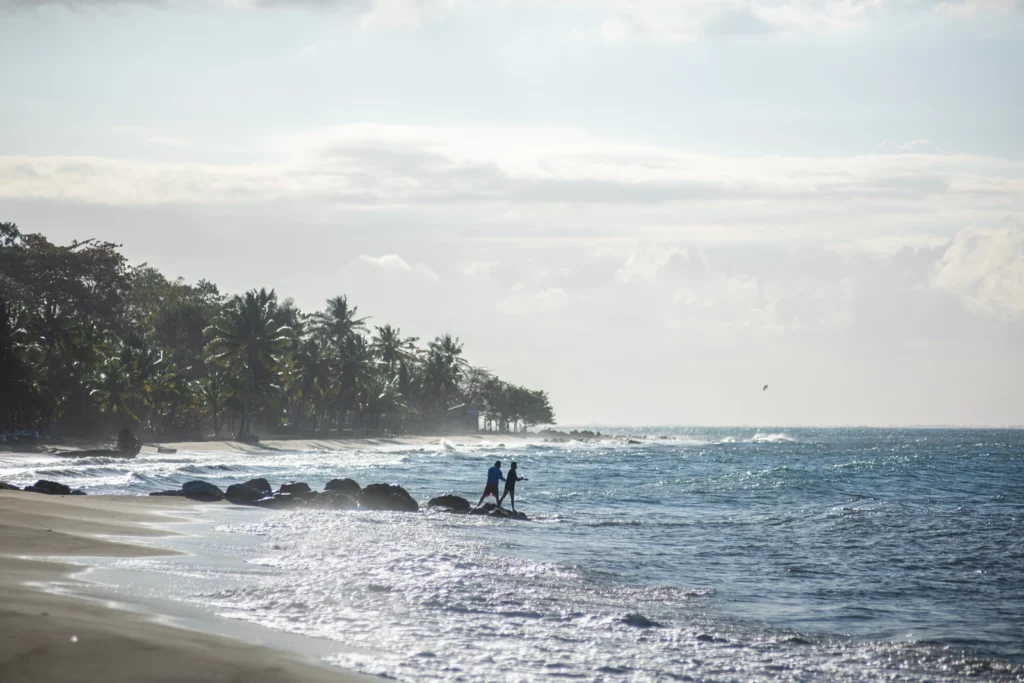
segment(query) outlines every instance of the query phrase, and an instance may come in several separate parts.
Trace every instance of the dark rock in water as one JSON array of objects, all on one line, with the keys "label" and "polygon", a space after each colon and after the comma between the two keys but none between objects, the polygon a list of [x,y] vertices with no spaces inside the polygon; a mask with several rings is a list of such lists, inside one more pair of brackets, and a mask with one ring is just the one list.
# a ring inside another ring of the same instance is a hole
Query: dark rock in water
[{"label": "dark rock in water", "polygon": [[475,515],[485,515],[490,517],[521,520],[525,521],[529,519],[524,513],[512,510],[509,508],[499,507],[492,503],[487,503],[479,507],[470,510],[468,514]]},{"label": "dark rock in water", "polygon": [[405,511],[414,512],[419,510],[418,504],[401,486],[385,484],[371,484],[361,490],[357,497],[360,505],[368,509],[375,510]]},{"label": "dark rock in water", "polygon": [[74,496],[83,495],[87,495],[86,492],[85,492],[80,489],[75,489],[71,491],[71,495],[76,495]]},{"label": "dark rock in water", "polygon": [[75,458],[98,457],[106,457],[128,459],[134,458],[142,448],[140,444],[136,450],[123,451],[107,448],[70,451],[63,451],[55,450],[51,453],[64,457]]},{"label": "dark rock in water", "polygon": [[642,444],[642,442],[638,440],[634,439],[628,439],[626,444],[633,445],[638,445]]},{"label": "dark rock in water", "polygon": [[358,506],[358,502],[355,496],[335,490],[331,490],[320,493],[309,501],[311,507],[330,509],[356,509]]},{"label": "dark rock in water", "polygon": [[471,507],[469,501],[462,497],[451,494],[447,494],[430,499],[427,505],[431,507],[440,507],[449,509],[458,512],[468,512]]},{"label": "dark rock in water", "polygon": [[234,504],[254,504],[265,496],[265,492],[256,489],[245,484],[233,484],[228,487],[223,495],[225,499]]},{"label": "dark rock in water", "polygon": [[50,495],[70,495],[72,492],[69,486],[48,480],[39,480],[33,485],[25,488],[24,491],[28,491]]},{"label": "dark rock in water", "polygon": [[361,489],[360,484],[349,478],[334,478],[325,485],[325,491],[334,491],[353,496],[357,495]]},{"label": "dark rock in water", "polygon": [[157,449],[157,453],[162,454],[176,454],[178,449],[168,447],[158,446]]},{"label": "dark rock in water", "polygon": [[275,509],[280,509],[305,506],[310,502],[306,496],[294,494],[286,494],[279,493],[272,496],[263,498],[253,504],[260,507]]},{"label": "dark rock in water", "polygon": [[511,519],[515,519],[525,521],[529,519],[524,513],[502,507],[498,507],[486,514],[487,516],[492,517]]},{"label": "dark rock in water", "polygon": [[224,492],[216,486],[200,480],[187,482],[182,485],[183,495],[189,499],[201,502],[216,502],[224,499]]},{"label": "dark rock in water", "polygon": [[719,643],[727,643],[730,642],[726,639],[716,637],[712,635],[706,634],[701,634],[696,637],[696,640],[700,642]]},{"label": "dark rock in water", "polygon": [[185,491],[178,489],[180,490],[167,490],[156,492],[152,492],[148,495],[153,496],[185,496]]},{"label": "dark rock in water", "polygon": [[19,487],[0,481],[0,490],[17,490],[15,491],[21,490]]},{"label": "dark rock in water", "polygon": [[264,478],[255,478],[244,483],[244,485],[262,492],[266,495],[272,494],[273,490],[268,481]]},{"label": "dark rock in water", "polygon": [[312,492],[308,484],[304,482],[294,482],[292,483],[282,484],[278,493],[285,494],[307,494]]},{"label": "dark rock in water", "polygon": [[623,623],[640,628],[662,628],[664,625],[649,619],[641,614],[637,613],[632,613],[626,615],[623,619]]}]

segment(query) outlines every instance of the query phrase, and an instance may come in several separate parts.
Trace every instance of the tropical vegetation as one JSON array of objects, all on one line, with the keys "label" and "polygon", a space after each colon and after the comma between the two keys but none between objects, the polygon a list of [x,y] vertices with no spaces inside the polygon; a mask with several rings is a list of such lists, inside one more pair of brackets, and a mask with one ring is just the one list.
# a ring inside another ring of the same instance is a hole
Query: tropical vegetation
[{"label": "tropical vegetation", "polygon": [[0,223],[0,432],[29,429],[51,434],[99,435],[127,427],[155,438],[221,437],[224,431],[237,440],[251,440],[261,433],[304,435],[446,433],[452,415],[477,415],[485,430],[514,431],[555,421],[547,393],[511,384],[466,360],[460,339],[446,333],[424,343],[389,324],[376,325],[342,294],[328,299],[322,311],[307,313],[265,287],[227,296],[206,279],[194,284],[166,277],[150,265],[130,265],[115,243],[89,240],[58,246],[39,234],[23,234],[14,223]]}]

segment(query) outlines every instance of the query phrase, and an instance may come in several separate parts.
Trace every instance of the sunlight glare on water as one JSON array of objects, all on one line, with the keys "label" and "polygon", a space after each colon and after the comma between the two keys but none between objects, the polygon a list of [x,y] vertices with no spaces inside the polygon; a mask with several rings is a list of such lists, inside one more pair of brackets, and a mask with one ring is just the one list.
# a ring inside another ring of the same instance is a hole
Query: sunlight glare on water
[{"label": "sunlight glare on water", "polygon": [[489,461],[516,459],[523,477],[518,505],[533,521],[520,523],[426,511],[417,514],[302,510],[279,512],[233,509],[230,523],[221,523],[218,552],[232,554],[238,563],[200,567],[178,557],[123,560],[135,571],[190,575],[169,588],[174,599],[211,606],[225,616],[356,646],[356,651],[334,658],[339,665],[407,680],[545,680],[555,676],[602,680],[757,680],[900,681],[1024,680],[1024,582],[1023,567],[1024,432],[955,430],[630,429],[642,443],[613,442],[483,446],[379,447],[351,452],[144,456],[134,461],[0,460],[0,478],[20,484],[44,475],[93,492],[145,493],[200,478],[222,486],[262,475],[276,483],[300,479],[319,489],[330,477],[351,476],[362,484],[384,481],[402,484],[420,501],[449,490],[476,502]]}]

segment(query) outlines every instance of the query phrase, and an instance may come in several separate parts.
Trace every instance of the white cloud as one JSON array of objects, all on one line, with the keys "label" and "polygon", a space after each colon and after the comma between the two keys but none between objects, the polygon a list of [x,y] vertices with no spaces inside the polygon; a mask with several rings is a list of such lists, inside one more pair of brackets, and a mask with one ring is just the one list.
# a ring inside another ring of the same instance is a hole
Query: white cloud
[{"label": "white cloud", "polygon": [[972,228],[961,231],[950,241],[932,274],[931,283],[934,287],[954,294],[969,311],[1010,318],[1024,314],[1024,228],[1016,227]]},{"label": "white cloud", "polygon": [[374,0],[372,7],[365,12],[361,20],[362,29],[370,31],[384,30],[418,25],[429,18],[435,18],[454,9],[458,3],[454,0]]},{"label": "white cloud", "polygon": [[[1024,161],[956,154],[871,154],[843,157],[731,157],[702,155],[667,146],[627,144],[564,128],[387,126],[363,124],[274,139],[252,153],[263,161],[244,164],[159,163],[117,158],[57,156],[0,156],[0,200],[112,207],[199,207],[213,211],[260,212],[275,210],[294,220],[346,222],[383,219],[410,226],[443,226],[463,239],[514,240],[537,243],[620,241],[650,243],[754,241],[768,243],[800,241],[858,249],[885,243],[887,251],[947,239],[963,226],[1010,219],[1024,222]],[[640,278],[671,255],[662,251],[636,254],[619,269],[622,281]]]},{"label": "white cloud", "polygon": [[939,10],[954,17],[963,18],[969,18],[989,13],[1004,14],[1024,10],[1024,0],[948,0],[939,4]]},{"label": "white cloud", "polygon": [[647,244],[642,247],[635,246],[623,264],[615,273],[615,279],[620,282],[626,283],[638,281],[645,282],[654,281],[661,269],[680,251],[674,247],[666,249],[660,246]]},{"label": "white cloud", "polygon": [[532,288],[523,283],[519,283],[510,288],[505,297],[499,300],[496,305],[497,310],[503,314],[514,316],[545,316],[556,315],[565,311],[570,305],[571,301],[570,296],[560,287],[547,287],[539,289]]},{"label": "white cloud", "polygon": [[168,9],[185,7],[192,11],[227,7],[239,10],[252,10],[302,7],[352,11],[364,31],[402,29],[440,20],[451,14],[507,10],[549,11],[553,6],[581,10],[581,15],[601,17],[597,23],[572,29],[567,36],[574,41],[593,39],[613,43],[634,40],[651,40],[659,42],[681,42],[708,36],[748,35],[770,33],[786,35],[845,30],[901,13],[934,13],[959,19],[1016,12],[1024,8],[1024,0],[563,0],[547,3],[530,0],[308,0],[89,0],[0,0],[0,8],[24,10],[48,6],[83,8],[140,5]]},{"label": "white cloud", "polygon": [[929,140],[919,139],[900,144],[889,140],[884,141],[875,146],[874,153],[879,154],[941,154],[943,150]]},{"label": "white cloud", "polygon": [[428,280],[435,281],[439,279],[436,273],[430,268],[422,263],[417,263],[414,267],[397,254],[388,254],[378,257],[363,254],[359,257],[358,262],[369,265],[373,268],[385,271],[389,271],[403,273],[410,273],[421,276]]},{"label": "white cloud", "polygon": [[485,280],[491,280],[493,270],[498,264],[498,262],[492,261],[472,261],[461,264],[461,273],[466,277],[473,278],[479,278]]},{"label": "white cloud", "polygon": [[586,29],[576,29],[569,35],[572,42],[590,37],[613,43],[640,39],[661,42],[677,42],[690,41],[704,36],[745,35],[772,33],[785,35],[847,30],[900,13],[912,12],[945,14],[960,17],[1013,12],[1024,6],[1024,0],[956,0],[949,2],[933,0],[738,0],[605,0],[592,4],[606,8],[607,16],[599,25]]}]

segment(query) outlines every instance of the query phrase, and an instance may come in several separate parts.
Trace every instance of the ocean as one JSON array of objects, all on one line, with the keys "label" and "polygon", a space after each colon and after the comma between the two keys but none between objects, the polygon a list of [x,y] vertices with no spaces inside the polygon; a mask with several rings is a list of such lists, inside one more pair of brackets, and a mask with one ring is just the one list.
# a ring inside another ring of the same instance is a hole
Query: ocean
[{"label": "ocean", "polygon": [[600,428],[606,434],[640,438],[564,443],[461,444],[457,436],[439,446],[384,445],[347,451],[143,455],[132,461],[0,456],[0,480],[26,485],[38,478],[54,479],[92,493],[146,494],[198,478],[223,486],[262,475],[273,484],[303,480],[318,489],[333,477],[401,484],[420,501],[451,491],[476,503],[493,460],[517,461],[523,481],[517,488],[517,508],[532,518],[523,522],[446,514],[316,510],[273,511],[221,506],[189,527],[191,536],[155,542],[190,550],[187,556],[97,560],[96,579],[116,582],[124,598],[145,592],[281,632],[339,644],[330,663],[403,681],[535,681],[563,679],[594,681],[1024,681],[1024,430],[890,429]]}]

